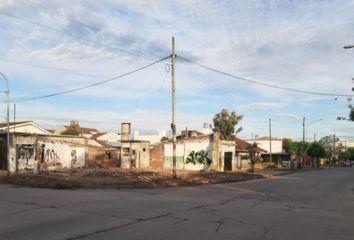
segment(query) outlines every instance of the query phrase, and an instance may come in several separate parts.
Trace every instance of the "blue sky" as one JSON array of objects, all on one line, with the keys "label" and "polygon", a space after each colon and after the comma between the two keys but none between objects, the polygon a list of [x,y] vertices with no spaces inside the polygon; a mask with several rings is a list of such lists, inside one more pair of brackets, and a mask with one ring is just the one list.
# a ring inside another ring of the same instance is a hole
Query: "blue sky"
[{"label": "blue sky", "polygon": [[[175,36],[178,55],[235,75],[279,86],[303,90],[351,95],[354,72],[354,49],[344,50],[341,46],[354,42],[354,1],[263,1],[259,0],[239,1],[153,1],[77,0],[73,1],[41,0],[1,0],[0,7],[0,69],[10,80],[12,98],[39,96],[70,89],[114,77],[169,55],[171,50],[171,36]],[[176,69],[177,83],[177,129],[200,129],[204,121],[210,123],[214,114],[224,107],[243,116],[241,137],[250,138],[252,134],[262,136],[268,134],[268,119],[272,118],[273,136],[299,139],[302,135],[302,117],[306,117],[308,125],[307,136],[310,140],[316,132],[317,138],[334,133],[340,136],[354,136],[353,122],[335,120],[339,116],[348,116],[347,97],[338,98],[295,93],[248,83],[221,75],[178,60]],[[166,71],[166,60],[140,72],[100,86],[69,94],[40,100],[17,103],[17,120],[31,119],[48,128],[57,128],[73,119],[79,120],[82,126],[95,127],[103,131],[119,131],[121,121],[131,121],[134,128],[148,130],[169,129],[171,120],[170,73]],[[5,106],[1,106],[3,121],[5,118]]]}]

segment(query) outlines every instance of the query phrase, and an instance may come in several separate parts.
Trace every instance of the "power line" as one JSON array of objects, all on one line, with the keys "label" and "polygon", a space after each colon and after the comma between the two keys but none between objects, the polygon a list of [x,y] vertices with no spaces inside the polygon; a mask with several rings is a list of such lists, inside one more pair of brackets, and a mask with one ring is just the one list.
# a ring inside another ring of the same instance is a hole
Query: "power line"
[{"label": "power line", "polygon": [[83,73],[102,73],[113,72],[117,72],[117,70],[106,70],[108,71],[102,70],[92,70],[86,71],[88,70],[81,71],[81,70],[79,71],[71,69],[58,67],[53,67],[28,63],[12,60],[13,59],[0,58],[0,61],[2,61],[16,64],[21,65],[38,68],[49,70],[64,72],[73,73],[83,75],[87,75]]},{"label": "power line", "polygon": [[39,3],[34,2],[30,0],[25,0],[28,2],[24,2],[19,0],[14,0],[17,2],[23,5],[25,5],[29,7],[39,9],[39,10],[43,9],[47,11],[48,12],[53,13],[57,15],[61,15],[61,16],[65,17],[71,21],[83,26],[91,30],[96,32],[100,31],[98,28],[91,26],[85,23],[75,19],[71,18],[70,18],[64,14],[61,13],[47,7],[42,5]]},{"label": "power line", "polygon": [[109,46],[98,41],[88,39],[79,37],[70,32],[55,28],[49,26],[33,21],[20,17],[1,11],[0,10],[0,14],[11,18],[37,26],[43,28],[53,31],[57,33],[64,34],[72,38],[79,39],[77,40],[84,41],[90,43],[99,45],[106,48],[116,50],[120,52],[124,52],[130,55],[138,56],[143,57],[140,53],[128,51],[128,50],[117,47],[115,47]]},{"label": "power line", "polygon": [[233,78],[250,83],[260,85],[271,88],[279,89],[298,93],[314,95],[326,96],[337,97],[353,97],[354,95],[343,94],[331,93],[317,92],[313,91],[303,90],[285,87],[279,86],[250,79],[238,76],[207,66],[188,59],[180,56],[176,56],[186,62],[188,62],[208,70]]},{"label": "power line", "polygon": [[35,100],[52,97],[66,94],[70,93],[75,92],[89,88],[107,83],[113,81],[117,79],[122,78],[152,66],[169,58],[171,57],[169,56],[168,56],[158,60],[146,65],[118,76],[114,77],[101,81],[87,85],[67,90],[50,94],[41,96],[32,97],[28,97],[11,99],[11,102],[22,102]]}]

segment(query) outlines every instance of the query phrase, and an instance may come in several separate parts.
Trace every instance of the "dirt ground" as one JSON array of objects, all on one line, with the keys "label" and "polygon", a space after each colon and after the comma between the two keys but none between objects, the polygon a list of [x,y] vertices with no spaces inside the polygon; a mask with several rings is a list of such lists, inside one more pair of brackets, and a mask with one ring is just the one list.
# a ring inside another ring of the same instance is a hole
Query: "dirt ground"
[{"label": "dirt ground", "polygon": [[204,171],[200,172],[192,171],[177,171],[177,179],[172,178],[172,171],[156,171],[129,169],[130,170],[116,169],[80,169],[78,170],[67,170],[43,173],[35,175],[32,173],[24,173],[0,177],[0,183],[42,188],[67,189],[90,188],[146,188],[165,187],[182,186],[219,183],[234,182],[260,178],[269,177],[259,173],[236,172],[224,172]]}]

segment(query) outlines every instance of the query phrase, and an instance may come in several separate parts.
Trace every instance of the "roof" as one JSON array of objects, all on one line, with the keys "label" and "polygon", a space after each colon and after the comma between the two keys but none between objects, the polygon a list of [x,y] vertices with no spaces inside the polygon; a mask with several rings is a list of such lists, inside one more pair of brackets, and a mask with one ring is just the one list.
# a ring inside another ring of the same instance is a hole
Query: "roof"
[{"label": "roof", "polygon": [[[19,126],[27,125],[31,124],[32,125],[39,129],[46,134],[50,134],[51,133],[34,122],[30,120],[28,121],[11,122],[9,122],[9,128],[14,129],[17,127],[15,126],[21,127]],[[0,123],[0,131],[2,131],[6,130],[7,126],[7,123]]]},{"label": "roof", "polygon": [[[10,126],[23,124],[32,122],[34,121],[20,121],[18,122],[10,122],[9,125]],[[7,123],[0,123],[0,128],[2,128],[7,127]]]},{"label": "roof", "polygon": [[[260,137],[255,139],[255,141],[259,141],[260,139],[260,141],[265,140],[270,140],[269,136],[263,136],[265,137]],[[274,138],[270,138],[273,140],[280,140],[282,139]]]},{"label": "roof", "polygon": [[53,134],[55,133],[55,130],[51,129],[44,129],[47,131]]},{"label": "roof", "polygon": [[90,137],[91,139],[98,140],[96,139],[106,134],[108,132],[99,132],[101,133],[97,133]]},{"label": "roof", "polygon": [[[236,151],[248,151],[248,148],[251,144],[239,138],[235,137],[235,140],[234,138],[236,145]],[[257,147],[256,152],[267,152],[267,151],[259,147]]]}]

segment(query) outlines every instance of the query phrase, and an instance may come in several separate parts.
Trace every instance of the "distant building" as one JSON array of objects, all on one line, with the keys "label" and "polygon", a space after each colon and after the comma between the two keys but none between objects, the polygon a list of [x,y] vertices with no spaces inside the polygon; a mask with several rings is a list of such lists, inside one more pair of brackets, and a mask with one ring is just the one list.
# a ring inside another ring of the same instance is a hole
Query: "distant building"
[{"label": "distant building", "polygon": [[90,137],[92,138],[89,139],[98,140],[96,141],[101,141],[109,143],[112,143],[117,142],[121,140],[121,134],[112,132],[99,132],[101,133],[97,133]]},{"label": "distant building", "polygon": [[[267,151],[268,152],[270,152],[270,141],[269,137],[265,136],[266,137],[261,137],[257,138],[254,140],[246,140],[246,142],[251,143],[257,143],[257,146]],[[283,153],[283,140],[281,139],[276,138],[272,138],[271,143],[272,153]]]},{"label": "distant building", "polygon": [[212,134],[213,133],[213,129],[211,124],[205,123],[204,122],[202,130],[200,132],[206,135],[208,134]]},{"label": "distant building", "polygon": [[[289,141],[289,139],[285,138],[281,139],[277,138],[272,138],[270,142],[270,137],[266,136],[264,137],[259,137],[253,140],[245,140],[249,143],[256,143],[258,147],[259,147],[263,149],[267,151],[263,153],[262,152],[261,157],[264,159],[270,159],[270,154],[272,154],[272,161],[275,162],[286,161],[290,161],[290,154],[286,153],[283,146],[284,141]],[[271,146],[270,144],[271,141]]]},{"label": "distant building", "polygon": [[79,122],[77,121],[71,121],[69,126],[63,126],[63,127],[56,130],[55,130],[54,134],[59,135],[63,134],[63,133],[69,129],[75,128],[73,129],[75,129],[79,132],[79,136],[82,136],[86,138],[90,138],[94,135],[100,132],[96,129],[92,128],[83,128],[79,126]]},{"label": "distant building", "polygon": [[166,130],[160,130],[155,134],[140,134],[140,131],[138,130],[134,130],[133,137],[134,140],[148,141],[149,142],[152,144],[155,144],[160,142],[163,137],[166,137]]}]

